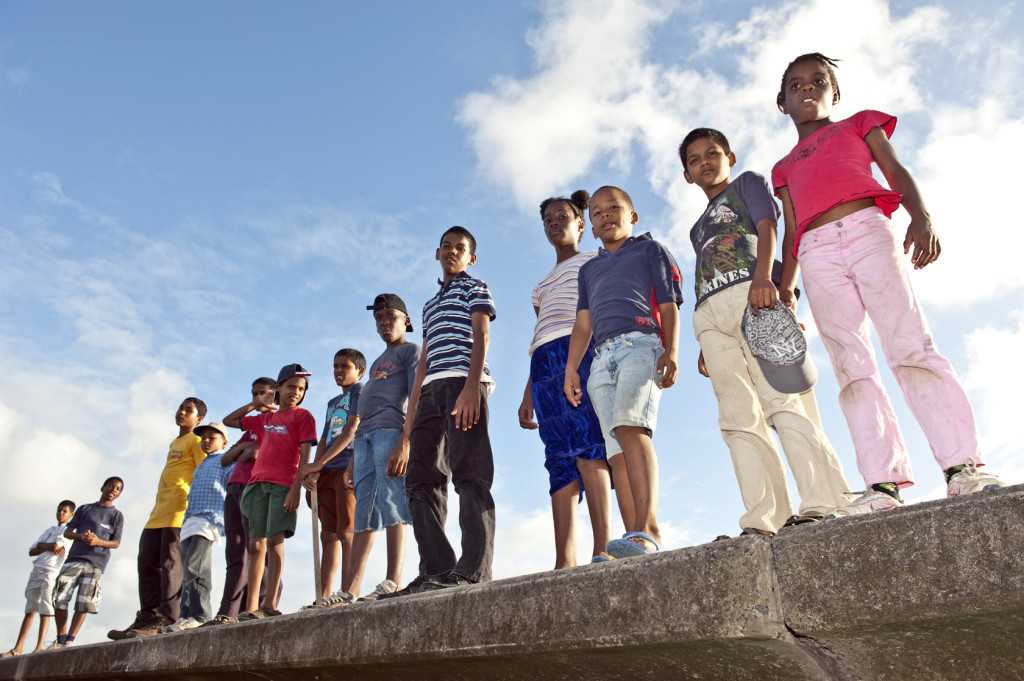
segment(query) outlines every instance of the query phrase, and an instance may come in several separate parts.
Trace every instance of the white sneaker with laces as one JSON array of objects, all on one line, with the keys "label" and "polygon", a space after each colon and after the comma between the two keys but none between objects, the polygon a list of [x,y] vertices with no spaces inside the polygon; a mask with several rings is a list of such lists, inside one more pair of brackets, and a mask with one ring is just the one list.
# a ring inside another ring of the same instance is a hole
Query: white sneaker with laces
[{"label": "white sneaker with laces", "polygon": [[875,511],[884,510],[903,506],[903,502],[883,492],[872,490],[866,490],[857,499],[846,505],[837,507],[825,513],[825,519],[831,519],[835,518],[869,513]]},{"label": "white sneaker with laces", "polygon": [[61,644],[57,639],[50,643],[46,646],[45,650],[61,649],[65,647],[65,644]]},{"label": "white sneaker with laces", "polygon": [[393,593],[399,589],[398,585],[389,579],[386,579],[378,584],[372,592],[358,599],[360,601],[376,601],[381,595]]},{"label": "white sneaker with laces", "polygon": [[995,489],[1007,485],[997,475],[981,472],[976,466],[974,460],[969,458],[966,462],[963,469],[951,477],[947,486],[947,496],[952,497]]}]

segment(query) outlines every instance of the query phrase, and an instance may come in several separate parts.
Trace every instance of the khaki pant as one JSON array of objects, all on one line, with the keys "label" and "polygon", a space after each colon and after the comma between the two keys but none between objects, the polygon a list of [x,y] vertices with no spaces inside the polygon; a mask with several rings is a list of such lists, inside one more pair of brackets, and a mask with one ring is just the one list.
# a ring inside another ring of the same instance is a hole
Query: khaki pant
[{"label": "khaki pant", "polygon": [[742,334],[740,323],[747,301],[749,282],[720,290],[700,304],[693,317],[695,335],[700,345],[719,406],[719,423],[723,438],[729,448],[746,512],[740,518],[739,526],[776,532],[792,513],[782,461],[768,424],[775,427],[793,474],[801,500],[800,513],[821,513],[849,501],[848,487],[838,458],[815,419],[810,419],[803,405],[805,399],[813,404],[813,395],[783,394],[772,388],[764,377]]}]

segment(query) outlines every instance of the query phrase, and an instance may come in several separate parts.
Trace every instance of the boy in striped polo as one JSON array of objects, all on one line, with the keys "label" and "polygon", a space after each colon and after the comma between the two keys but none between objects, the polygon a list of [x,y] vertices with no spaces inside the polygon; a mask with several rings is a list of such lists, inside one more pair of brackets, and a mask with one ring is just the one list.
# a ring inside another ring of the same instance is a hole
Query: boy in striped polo
[{"label": "boy in striped polo", "polygon": [[[380,598],[393,597],[491,580],[495,520],[494,503],[490,493],[493,476],[493,462],[487,427],[488,414],[486,398],[494,387],[486,361],[490,321],[496,317],[493,300],[485,283],[468,275],[465,269],[476,263],[476,241],[467,229],[455,225],[444,233],[435,256],[444,271],[439,292],[425,304],[423,312],[424,346],[417,369],[406,422],[399,444],[409,449],[406,485],[420,557],[420,575],[405,588]],[[458,559],[444,532],[449,474],[459,496],[462,551]]]}]

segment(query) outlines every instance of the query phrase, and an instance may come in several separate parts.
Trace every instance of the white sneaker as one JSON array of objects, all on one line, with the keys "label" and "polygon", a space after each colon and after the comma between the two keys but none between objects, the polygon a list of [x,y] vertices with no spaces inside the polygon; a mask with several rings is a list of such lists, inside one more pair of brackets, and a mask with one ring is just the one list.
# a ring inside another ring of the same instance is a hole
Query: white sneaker
[{"label": "white sneaker", "polygon": [[375,601],[382,595],[396,592],[399,588],[397,584],[389,579],[386,579],[378,584],[372,592],[358,599],[360,601]]},{"label": "white sneaker", "polygon": [[947,486],[947,496],[952,497],[995,489],[1007,485],[996,475],[982,472],[976,467],[973,459],[967,459],[964,468],[956,473],[951,477]]},{"label": "white sneaker", "polygon": [[903,502],[885,493],[872,490],[868,490],[849,504],[832,509],[825,514],[825,519],[830,519],[879,511],[903,506]]},{"label": "white sneaker", "polygon": [[65,644],[61,644],[57,639],[50,643],[46,646],[45,650],[61,649],[65,647]]}]

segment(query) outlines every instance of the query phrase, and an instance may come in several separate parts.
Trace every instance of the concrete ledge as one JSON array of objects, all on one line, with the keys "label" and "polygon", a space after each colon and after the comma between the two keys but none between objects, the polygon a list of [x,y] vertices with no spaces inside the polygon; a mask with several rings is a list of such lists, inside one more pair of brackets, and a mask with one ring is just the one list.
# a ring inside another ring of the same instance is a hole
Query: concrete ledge
[{"label": "concrete ledge", "polygon": [[1018,487],[788,530],[775,539],[747,537],[608,564],[537,574],[448,591],[157,637],[80,647],[0,661],[0,678],[9,679],[395,679],[480,679],[677,678],[773,680],[939,679],[965,675],[978,679],[1024,679],[1024,487]]}]

